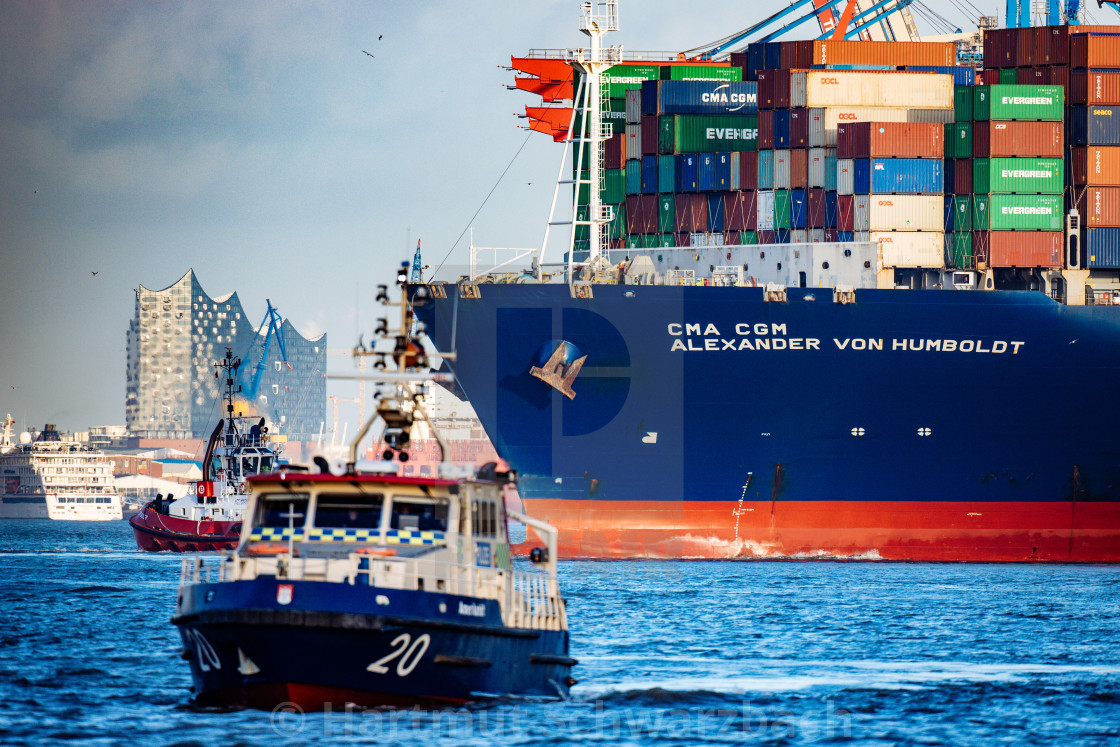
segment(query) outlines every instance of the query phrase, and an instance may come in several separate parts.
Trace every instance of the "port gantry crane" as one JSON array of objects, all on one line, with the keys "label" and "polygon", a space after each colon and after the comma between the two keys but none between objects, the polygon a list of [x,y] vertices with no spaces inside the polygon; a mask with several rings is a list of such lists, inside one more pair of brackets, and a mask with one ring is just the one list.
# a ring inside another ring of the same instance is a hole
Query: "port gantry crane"
[{"label": "port gantry crane", "polygon": [[267,308],[265,317],[258,329],[264,329],[267,322],[267,330],[263,341],[259,341],[259,331],[243,359],[249,361],[258,343],[261,347],[260,357],[254,366],[245,397],[251,403],[255,403],[262,375],[266,365],[271,339],[275,336],[281,355],[282,362],[287,366],[288,370],[293,370],[288,360],[282,328],[283,321],[278,312],[271,304],[270,300],[266,298]]}]

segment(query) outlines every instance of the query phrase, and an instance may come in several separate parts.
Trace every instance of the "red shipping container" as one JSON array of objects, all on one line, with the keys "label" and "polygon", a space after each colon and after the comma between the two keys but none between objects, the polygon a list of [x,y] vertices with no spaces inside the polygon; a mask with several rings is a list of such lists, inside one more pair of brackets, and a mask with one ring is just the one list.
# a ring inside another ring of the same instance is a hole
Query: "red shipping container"
[{"label": "red shipping container", "polygon": [[[944,158],[944,124],[936,122],[858,122],[837,126],[837,158]],[[841,146],[841,131],[849,142]]]},{"label": "red shipping container", "polygon": [[1069,44],[1071,29],[1073,34],[1098,32],[1103,33],[1120,33],[1120,26],[1080,25],[1071,27],[1064,25],[1047,27],[1050,34],[1050,53],[1051,57],[1050,64],[1054,66],[1066,66],[1069,61]]},{"label": "red shipping container", "polygon": [[1120,188],[1094,186],[1079,190],[1076,202],[1076,207],[1080,215],[1083,225],[1090,228],[1111,227],[1120,227]]},{"label": "red shipping container", "polygon": [[997,69],[1005,67],[1016,67],[1015,50],[1010,38],[1009,29],[991,29],[983,31],[983,66],[987,69]]},{"label": "red shipping container", "polygon": [[758,241],[759,245],[769,245],[777,243],[777,231],[772,230],[757,231]]},{"label": "red shipping container", "polygon": [[686,232],[678,232],[675,236],[675,242],[676,246],[681,247],[686,247],[690,246],[690,234]]},{"label": "red shipping container", "polygon": [[1075,33],[1070,36],[1069,47],[1069,66],[1073,68],[1120,68],[1120,36],[1109,34]]},{"label": "red shipping container", "polygon": [[787,69],[762,71],[758,72],[758,92],[757,97],[759,109],[780,109],[789,108],[791,71]]},{"label": "red shipping container", "polygon": [[781,42],[780,53],[781,68],[787,71],[795,69],[806,69],[815,64],[824,64],[813,62],[813,41],[791,41],[789,42]]},{"label": "red shipping container", "polygon": [[699,193],[687,195],[689,202],[689,214],[691,222],[687,230],[691,232],[708,232],[708,207],[707,194]]},{"label": "red shipping container", "polygon": [[757,191],[753,190],[748,191],[744,190],[745,209],[745,230],[754,231],[758,229],[757,216]]},{"label": "red shipping container", "polygon": [[659,142],[658,115],[644,115],[641,119],[641,145],[642,155],[657,155]]},{"label": "red shipping container", "polygon": [[973,157],[1063,157],[1064,131],[1063,122],[1025,121],[975,121],[973,125]]},{"label": "red shipping container", "polygon": [[608,169],[619,169],[624,168],[625,162],[625,145],[626,137],[624,133],[620,132],[613,135],[606,142],[604,148],[604,167]]},{"label": "red shipping container", "polygon": [[808,228],[824,228],[826,224],[826,203],[825,190],[820,188],[813,188],[808,190],[807,203],[808,201],[807,222]]},{"label": "red shipping container", "polygon": [[986,85],[990,85],[999,84],[1000,80],[1000,69],[985,69],[980,74],[981,84]]},{"label": "red shipping container", "polygon": [[808,151],[803,149],[789,151],[790,157],[790,189],[805,189],[808,185]]},{"label": "red shipping container", "polygon": [[1070,77],[1070,71],[1069,66],[1052,66],[1050,69],[1050,78],[1049,80],[1051,85],[1060,85],[1065,89],[1067,105],[1068,103],[1068,97]]},{"label": "red shipping container", "polygon": [[1031,27],[1031,34],[1032,64],[1037,67],[1040,66],[1049,66],[1053,64],[1051,57],[1049,28],[1043,26]]},{"label": "red shipping container", "polygon": [[954,173],[953,180],[953,193],[958,195],[969,194],[973,193],[973,166],[972,159],[952,159]]},{"label": "red shipping container", "polygon": [[760,110],[758,114],[758,126],[757,145],[758,149],[763,149],[768,150],[773,149],[774,131],[774,111],[769,109],[764,110]]},{"label": "red shipping container", "polygon": [[753,190],[757,189],[757,179],[758,157],[757,151],[745,151],[740,154],[740,188],[744,190]]},{"label": "red shipping container", "polygon": [[1120,147],[1101,146],[1075,147],[1070,148],[1069,157],[1067,161],[1070,172],[1071,183],[1076,186],[1120,186]]},{"label": "red shipping container", "polygon": [[690,227],[692,223],[691,219],[689,194],[679,193],[674,196],[674,227],[676,232],[681,233],[686,233],[692,230]]},{"label": "red shipping container", "polygon": [[724,195],[725,229],[731,231],[754,230],[753,225],[748,225],[749,218],[754,217],[753,223],[756,224],[755,192],[751,190],[747,191],[741,190],[728,193]]},{"label": "red shipping container", "polygon": [[774,75],[771,75],[771,71],[759,71],[757,74],[757,104],[760,114],[764,111],[773,109],[773,87]]},{"label": "red shipping container", "polygon": [[1032,40],[1034,28],[1029,26],[1009,30],[1013,32],[1013,39],[1015,67],[1028,67],[1033,65],[1033,52],[1034,52]]},{"label": "red shipping container", "polygon": [[[852,41],[829,41],[796,42],[800,44],[811,45],[812,51],[810,59],[803,61],[800,55],[791,53],[791,58],[803,63],[801,67],[813,65],[878,65],[901,66],[953,66],[957,64],[956,42],[916,42]],[[783,64],[787,57],[783,53]]]},{"label": "red shipping container", "polygon": [[626,223],[625,221],[626,235],[633,235],[643,233],[640,229],[642,221],[640,195],[628,195],[625,199]]},{"label": "red shipping container", "polygon": [[1079,70],[1070,72],[1067,102],[1071,105],[1115,105],[1120,104],[1120,71],[1091,71]]},{"label": "red shipping container", "polygon": [[977,262],[985,262],[992,267],[1034,267],[1059,268],[1062,264],[1064,233],[1060,232],[1030,231],[978,231],[973,233],[973,251]]},{"label": "red shipping container", "polygon": [[854,232],[854,195],[839,195],[837,198],[837,230],[843,232]]},{"label": "red shipping container", "polygon": [[1049,67],[1027,67],[1016,70],[1017,84],[1034,85],[1048,85],[1050,82],[1051,72]]},{"label": "red shipping container", "polygon": [[829,227],[824,229],[824,242],[837,242],[838,240],[837,233],[838,229]]},{"label": "red shipping container", "polygon": [[790,142],[789,147],[793,149],[802,148],[807,148],[809,141],[809,114],[807,108],[792,108],[789,113],[790,119]]}]

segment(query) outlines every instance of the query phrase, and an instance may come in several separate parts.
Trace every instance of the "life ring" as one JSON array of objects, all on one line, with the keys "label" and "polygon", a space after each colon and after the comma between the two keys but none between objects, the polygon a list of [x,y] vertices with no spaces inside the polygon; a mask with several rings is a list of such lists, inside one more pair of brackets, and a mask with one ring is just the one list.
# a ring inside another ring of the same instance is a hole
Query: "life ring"
[{"label": "life ring", "polygon": [[393,548],[369,547],[362,547],[355,550],[355,554],[363,555],[394,556],[397,554],[397,550]]},{"label": "life ring", "polygon": [[248,550],[248,554],[253,555],[274,555],[287,553],[289,549],[288,544],[278,543],[258,543],[250,546]]}]

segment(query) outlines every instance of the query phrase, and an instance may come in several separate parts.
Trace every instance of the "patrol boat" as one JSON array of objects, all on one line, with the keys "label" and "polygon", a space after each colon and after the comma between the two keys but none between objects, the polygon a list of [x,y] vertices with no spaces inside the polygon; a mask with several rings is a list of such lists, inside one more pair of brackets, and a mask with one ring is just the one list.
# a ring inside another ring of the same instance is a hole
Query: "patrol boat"
[{"label": "patrol boat", "polygon": [[[488,465],[469,477],[444,464],[439,477],[399,476],[393,461],[408,445],[413,422],[428,420],[417,381],[431,376],[415,372],[426,364],[421,347],[410,338],[411,312],[402,308],[402,323],[393,353],[369,353],[394,359],[400,370],[382,376],[376,412],[351,445],[347,463],[334,465],[319,456],[311,468],[285,464],[272,474],[249,477],[249,501],[238,546],[220,558],[193,557],[183,563],[174,625],[178,625],[199,705],[238,705],[268,709],[290,702],[305,710],[339,709],[349,703],[364,707],[456,704],[501,696],[566,698],[573,683],[565,604],[556,582],[557,532],[550,525],[506,509],[502,496],[515,478]],[[511,561],[508,521],[523,522],[542,541],[524,567]],[[377,418],[384,424],[385,462],[358,463],[358,446]]]}]

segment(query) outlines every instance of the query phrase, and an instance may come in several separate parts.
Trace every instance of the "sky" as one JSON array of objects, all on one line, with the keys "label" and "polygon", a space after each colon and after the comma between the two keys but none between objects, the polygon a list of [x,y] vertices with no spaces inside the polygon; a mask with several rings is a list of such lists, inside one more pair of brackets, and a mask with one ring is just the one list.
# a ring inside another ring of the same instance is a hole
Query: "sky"
[{"label": "sky", "polygon": [[[470,226],[478,246],[538,247],[549,210],[562,148],[540,133],[529,135],[517,113],[537,101],[510,89],[509,55],[583,45],[576,0],[301,2],[108,2],[104,0],[2,0],[0,18],[0,415],[11,412],[19,429],[51,422],[68,431],[124,422],[126,337],[138,286],[162,290],[193,268],[207,294],[216,297],[237,291],[251,322],[264,318],[267,298],[306,338],[327,332],[329,349],[347,351],[374,326],[376,284],[392,283],[400,261],[409,260],[419,238],[425,262],[454,278],[467,263]],[[750,25],[774,9],[739,1],[622,0],[619,31],[607,40],[630,50],[683,51]],[[327,371],[353,373],[351,357],[331,354]],[[354,398],[357,384],[331,381],[327,394]],[[974,4],[992,15],[1004,5],[987,0]],[[808,24],[792,38],[810,38]],[[357,417],[344,405],[342,419]]]}]

